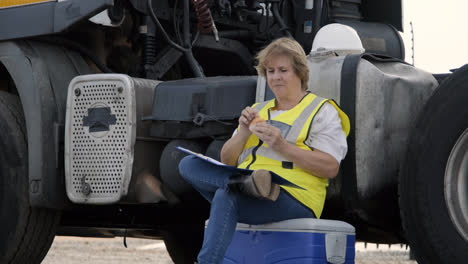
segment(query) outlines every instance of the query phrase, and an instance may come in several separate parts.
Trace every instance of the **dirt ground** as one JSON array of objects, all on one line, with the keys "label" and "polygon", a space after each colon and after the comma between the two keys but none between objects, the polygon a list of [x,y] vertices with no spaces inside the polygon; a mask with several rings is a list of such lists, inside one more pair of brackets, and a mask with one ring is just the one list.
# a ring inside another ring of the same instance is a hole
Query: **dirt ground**
[{"label": "dirt ground", "polygon": [[[80,264],[84,263],[101,264],[121,264],[125,263],[138,264],[173,264],[167,252],[163,241],[157,240],[149,240],[143,239],[127,238],[127,249],[123,244],[123,238],[93,238],[65,237],[56,237],[52,246],[48,254],[42,264]],[[381,245],[377,248],[376,244],[369,244],[366,249],[363,243],[356,243],[356,264],[416,264],[416,262],[409,260],[409,251],[405,246],[393,245],[389,249],[388,245]]]}]

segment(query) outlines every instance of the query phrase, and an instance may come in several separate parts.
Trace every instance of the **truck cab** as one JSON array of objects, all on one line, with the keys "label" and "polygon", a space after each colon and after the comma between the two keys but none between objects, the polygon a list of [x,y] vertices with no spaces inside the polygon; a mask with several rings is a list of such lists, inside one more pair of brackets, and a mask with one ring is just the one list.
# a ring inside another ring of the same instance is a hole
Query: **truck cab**
[{"label": "truck cab", "polygon": [[[174,263],[192,263],[201,245],[209,204],[180,177],[176,164],[186,155],[174,148],[178,145],[219,160],[219,151],[236,127],[240,111],[252,103],[272,99],[271,91],[254,70],[256,52],[276,38],[286,36],[296,39],[308,55],[310,75],[309,91],[336,100],[350,117],[352,131],[348,139],[349,150],[338,177],[329,182],[323,217],[347,221],[356,227],[357,240],[379,243],[409,243],[420,263],[461,263],[466,259],[468,242],[467,183],[468,145],[467,67],[463,67],[450,74],[438,75],[421,70],[405,62],[404,45],[399,33],[402,29],[402,1],[286,0],[282,1],[236,0],[215,1],[97,0],[11,0],[0,3],[0,185],[2,191],[0,197],[0,263],[41,263],[56,235],[111,237],[117,236],[164,239]],[[322,35],[340,41],[342,34],[325,29],[332,24],[352,29],[362,45],[363,52],[343,52],[331,43],[314,46]]]}]

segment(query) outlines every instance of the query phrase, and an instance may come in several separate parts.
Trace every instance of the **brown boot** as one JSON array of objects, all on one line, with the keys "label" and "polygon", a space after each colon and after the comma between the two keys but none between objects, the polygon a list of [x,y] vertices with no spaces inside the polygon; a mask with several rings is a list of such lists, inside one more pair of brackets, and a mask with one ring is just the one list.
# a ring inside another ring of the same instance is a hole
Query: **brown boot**
[{"label": "brown boot", "polygon": [[229,187],[231,189],[240,191],[242,193],[252,197],[262,199],[266,199],[274,201],[278,198],[280,191],[280,187],[276,184],[271,182],[271,175],[269,171],[265,170],[255,170],[252,174],[248,175],[243,175],[237,176],[230,180]]}]

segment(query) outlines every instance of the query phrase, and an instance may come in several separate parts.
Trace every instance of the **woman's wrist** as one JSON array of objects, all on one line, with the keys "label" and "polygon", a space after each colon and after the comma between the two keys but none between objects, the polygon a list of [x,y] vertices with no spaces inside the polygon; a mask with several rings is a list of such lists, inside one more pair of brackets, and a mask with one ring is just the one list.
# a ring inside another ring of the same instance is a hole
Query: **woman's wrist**
[{"label": "woman's wrist", "polygon": [[289,152],[291,147],[295,147],[294,146],[290,144],[283,138],[281,138],[281,140],[276,144],[270,147],[273,149],[273,150],[281,154],[287,153]]},{"label": "woman's wrist", "polygon": [[239,129],[236,134],[241,139],[245,141],[249,138],[252,133],[251,131],[247,129],[248,130],[244,129]]}]

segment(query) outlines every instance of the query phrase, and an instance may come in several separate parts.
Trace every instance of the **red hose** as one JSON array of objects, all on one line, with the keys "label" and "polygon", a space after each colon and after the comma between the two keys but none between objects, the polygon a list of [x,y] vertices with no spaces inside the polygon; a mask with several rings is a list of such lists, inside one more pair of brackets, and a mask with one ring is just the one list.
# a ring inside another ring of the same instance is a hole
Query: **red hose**
[{"label": "red hose", "polygon": [[213,32],[213,21],[210,10],[205,0],[191,0],[191,1],[194,6],[195,11],[198,21],[197,27],[200,33],[201,33],[207,34]]}]

